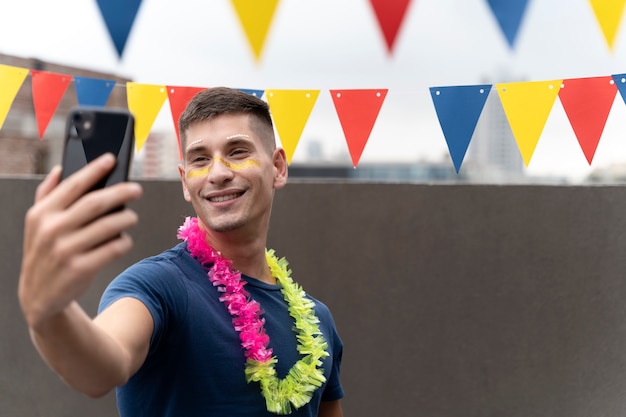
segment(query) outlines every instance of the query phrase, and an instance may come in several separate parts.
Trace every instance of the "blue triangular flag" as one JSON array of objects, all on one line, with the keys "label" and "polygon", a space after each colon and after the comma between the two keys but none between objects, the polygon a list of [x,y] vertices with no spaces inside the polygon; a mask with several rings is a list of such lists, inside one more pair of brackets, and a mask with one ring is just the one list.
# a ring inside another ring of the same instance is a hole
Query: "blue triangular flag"
[{"label": "blue triangular flag", "polygon": [[116,49],[120,58],[123,53],[130,31],[131,30],[139,8],[141,4],[141,0],[96,0],[103,18]]},{"label": "blue triangular flag", "polygon": [[104,107],[116,83],[115,80],[98,79],[86,77],[74,76],[74,78],[76,93],[79,105],[84,106],[91,106]]},{"label": "blue triangular flag", "polygon": [[523,17],[527,8],[528,0],[487,0],[488,3],[493,13],[511,48],[514,46],[518,31]]},{"label": "blue triangular flag", "polygon": [[435,109],[457,173],[458,173],[486,101],[492,85],[476,85],[472,86],[431,87],[430,90]]},{"label": "blue triangular flag", "polygon": [[264,92],[264,90],[248,89],[239,89],[240,91],[256,96],[257,98],[261,98],[263,96]]}]

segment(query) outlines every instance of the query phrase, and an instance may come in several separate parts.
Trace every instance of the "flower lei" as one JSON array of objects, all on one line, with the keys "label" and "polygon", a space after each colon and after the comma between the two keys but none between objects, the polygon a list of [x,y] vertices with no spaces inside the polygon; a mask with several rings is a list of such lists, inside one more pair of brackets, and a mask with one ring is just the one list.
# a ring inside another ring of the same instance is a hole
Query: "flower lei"
[{"label": "flower lei", "polygon": [[281,291],[288,305],[289,314],[294,318],[298,352],[303,356],[289,371],[285,378],[279,379],[276,374],[275,365],[279,360],[272,355],[272,349],[268,347],[270,341],[264,327],[265,320],[259,303],[251,299],[249,293],[243,288],[246,283],[241,277],[241,273],[231,268],[233,263],[207,244],[205,232],[199,227],[197,218],[188,217],[178,231],[178,238],[186,240],[191,255],[204,265],[213,264],[208,273],[209,280],[224,294],[218,299],[223,302],[232,318],[234,329],[238,332],[243,350],[246,358],[245,375],[247,382],[259,382],[268,411],[277,414],[291,414],[291,405],[297,409],[309,402],[315,390],[326,381],[322,368],[322,359],[328,356],[327,343],[322,335],[318,325],[319,321],[314,312],[314,302],[307,298],[302,288],[291,279],[286,258],[277,259],[273,250],[266,250],[266,258],[272,275],[282,287]]}]

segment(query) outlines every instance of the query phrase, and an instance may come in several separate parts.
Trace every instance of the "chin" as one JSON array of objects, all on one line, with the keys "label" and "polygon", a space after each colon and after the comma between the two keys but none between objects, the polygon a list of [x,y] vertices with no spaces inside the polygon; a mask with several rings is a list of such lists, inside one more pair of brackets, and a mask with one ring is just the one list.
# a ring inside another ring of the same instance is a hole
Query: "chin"
[{"label": "chin", "polygon": [[238,219],[223,219],[225,220],[209,221],[207,227],[211,230],[217,232],[229,232],[240,228],[245,225],[245,221]]}]

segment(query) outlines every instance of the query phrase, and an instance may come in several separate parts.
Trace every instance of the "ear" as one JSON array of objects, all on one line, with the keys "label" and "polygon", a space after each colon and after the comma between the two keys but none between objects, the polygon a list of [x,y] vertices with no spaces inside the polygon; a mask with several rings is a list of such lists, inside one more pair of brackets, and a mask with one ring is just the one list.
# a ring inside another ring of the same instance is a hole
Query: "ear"
[{"label": "ear", "polygon": [[184,198],[187,202],[191,202],[191,200],[189,192],[186,183],[186,176],[184,167],[182,164],[178,164],[178,169],[181,180],[183,191]]},{"label": "ear", "polygon": [[274,189],[278,189],[282,188],[286,185],[288,174],[288,168],[285,151],[281,148],[277,148],[273,154],[274,178]]}]

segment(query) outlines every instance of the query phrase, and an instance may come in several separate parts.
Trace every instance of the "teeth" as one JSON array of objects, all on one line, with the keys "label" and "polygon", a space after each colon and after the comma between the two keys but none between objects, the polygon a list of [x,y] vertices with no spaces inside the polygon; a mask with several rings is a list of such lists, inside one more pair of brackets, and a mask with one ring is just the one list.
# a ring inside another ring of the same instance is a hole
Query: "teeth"
[{"label": "teeth", "polygon": [[221,202],[231,200],[236,198],[239,197],[240,194],[229,194],[231,195],[227,195],[215,197],[208,199],[212,202]]}]

